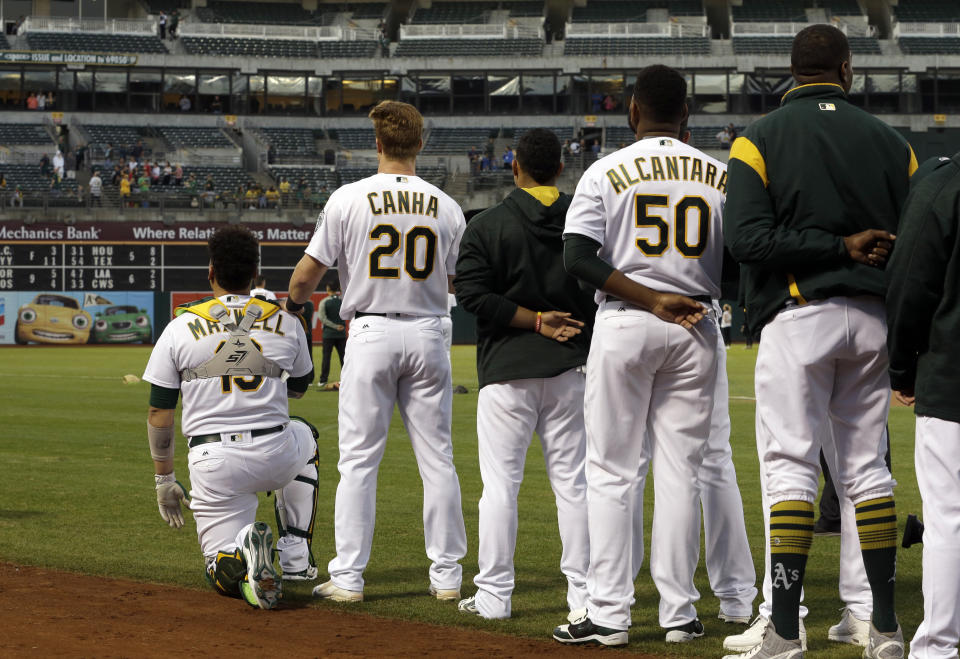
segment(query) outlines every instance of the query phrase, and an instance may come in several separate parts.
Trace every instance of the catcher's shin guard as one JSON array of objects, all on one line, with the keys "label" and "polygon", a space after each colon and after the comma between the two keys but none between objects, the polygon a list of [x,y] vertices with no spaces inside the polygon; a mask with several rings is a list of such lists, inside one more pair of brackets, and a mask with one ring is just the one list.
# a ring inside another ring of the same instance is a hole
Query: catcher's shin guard
[{"label": "catcher's shin guard", "polygon": [[232,553],[218,552],[216,558],[208,561],[205,574],[210,584],[219,594],[232,597],[241,598],[240,583],[246,580],[247,570],[239,549],[235,549]]},{"label": "catcher's shin guard", "polygon": [[[316,567],[312,552],[312,541],[315,518],[318,483],[318,450],[315,443],[312,457],[292,482],[276,493],[275,508],[278,530],[280,538],[277,544],[281,568],[287,573],[293,571],[301,571],[310,567]],[[316,441],[318,433],[312,425],[298,417],[291,417],[291,421],[301,421],[310,428]]]}]

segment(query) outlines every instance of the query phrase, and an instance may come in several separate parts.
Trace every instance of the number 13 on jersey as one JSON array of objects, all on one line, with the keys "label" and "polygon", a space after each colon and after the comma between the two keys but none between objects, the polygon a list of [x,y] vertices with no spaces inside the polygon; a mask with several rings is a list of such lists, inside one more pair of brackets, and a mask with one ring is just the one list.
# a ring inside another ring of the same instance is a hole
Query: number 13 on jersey
[{"label": "number 13 on jersey", "polygon": [[404,235],[392,224],[378,224],[370,231],[369,240],[380,243],[369,253],[369,277],[373,279],[396,279],[400,277],[400,267],[383,264],[382,260],[393,256],[402,250],[402,268],[410,278],[416,281],[425,281],[433,271],[436,256],[437,236],[432,228],[425,226],[414,226]]}]

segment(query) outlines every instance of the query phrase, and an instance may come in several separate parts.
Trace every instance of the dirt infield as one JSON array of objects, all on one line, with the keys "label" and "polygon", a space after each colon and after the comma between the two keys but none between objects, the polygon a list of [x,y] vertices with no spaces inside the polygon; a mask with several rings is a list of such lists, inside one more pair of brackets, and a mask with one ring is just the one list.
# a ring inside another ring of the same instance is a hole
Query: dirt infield
[{"label": "dirt infield", "polygon": [[239,601],[217,596],[213,593],[123,580],[98,578],[0,562],[0,618],[3,622],[1,656],[146,657],[174,656],[233,657],[355,657],[474,656],[527,657],[549,655],[560,657],[582,656],[586,653],[639,657],[610,650],[565,647],[547,640],[543,641],[310,608],[285,608],[270,612],[255,611]]}]

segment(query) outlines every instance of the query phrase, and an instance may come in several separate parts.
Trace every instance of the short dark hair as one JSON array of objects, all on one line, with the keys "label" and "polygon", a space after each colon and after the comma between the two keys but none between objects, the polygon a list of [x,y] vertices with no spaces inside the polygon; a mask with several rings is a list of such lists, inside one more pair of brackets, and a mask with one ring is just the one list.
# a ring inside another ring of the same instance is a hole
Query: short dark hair
[{"label": "short dark hair", "polygon": [[848,61],[850,57],[850,47],[846,35],[839,29],[830,25],[822,24],[817,24],[806,27],[795,36],[792,46],[791,63],[794,73],[803,76],[814,76],[829,72],[837,71],[844,61]]},{"label": "short dark hair", "polygon": [[249,289],[250,283],[257,274],[259,262],[259,242],[250,230],[240,225],[230,225],[218,229],[208,241],[208,249],[215,279],[220,286],[229,291],[234,292]]},{"label": "short dark hair", "polygon": [[558,138],[553,131],[543,128],[534,128],[524,133],[519,140],[516,149],[516,159],[519,167],[539,184],[544,185],[553,181],[558,175],[561,164],[561,146]]},{"label": "short dark hair", "polygon": [[652,121],[665,123],[681,120],[687,94],[687,85],[684,77],[678,70],[662,65],[652,65],[641,69],[637,77],[633,91],[633,99],[636,103],[644,108],[647,115]]},{"label": "short dark hair", "polygon": [[264,287],[266,283],[265,277],[262,274],[258,274],[255,279],[255,283],[257,287]]}]

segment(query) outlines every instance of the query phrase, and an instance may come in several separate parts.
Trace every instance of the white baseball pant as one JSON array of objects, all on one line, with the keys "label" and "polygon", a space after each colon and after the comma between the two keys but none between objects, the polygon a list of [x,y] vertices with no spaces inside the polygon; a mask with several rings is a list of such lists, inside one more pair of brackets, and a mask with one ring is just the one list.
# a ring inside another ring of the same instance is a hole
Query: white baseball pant
[{"label": "white baseball pant", "polygon": [[[719,334],[720,341],[717,352],[718,367],[710,429],[710,435],[698,476],[704,528],[705,561],[711,589],[720,602],[720,611],[731,616],[751,616],[753,601],[757,595],[756,576],[745,525],[742,500],[733,463],[730,444],[729,387],[726,369],[726,351]],[[644,555],[643,532],[643,487],[638,487],[635,513],[633,555],[633,580],[638,576]],[[653,555],[663,555],[672,551],[668,546],[651,551]],[[649,463],[645,462],[641,470],[639,486],[643,484]],[[659,536],[654,534],[650,541],[655,546],[659,544]]]},{"label": "white baseball pant", "polygon": [[884,461],[884,441],[889,402],[889,383],[884,304],[878,297],[836,297],[784,309],[764,327],[756,365],[757,433],[765,448],[762,458],[766,472],[768,504],[792,500],[814,502],[819,486],[819,452],[831,422],[836,447],[837,471],[832,473],[835,484],[843,489],[854,503],[892,495],[893,481]]},{"label": "white baseball pant", "polygon": [[[632,561],[623,559],[631,554],[637,490],[642,463],[651,459],[655,477],[655,499],[672,504],[654,515],[653,532],[673,554],[658,561],[653,577],[661,596],[660,619],[662,626],[681,626],[697,617],[693,603],[700,597],[693,584],[699,549],[699,494],[698,475],[709,434],[713,403],[712,399],[717,373],[718,328],[712,315],[690,330],[661,320],[647,312],[616,302],[605,302],[598,311],[588,363],[585,402],[590,559],[587,582],[589,618],[597,625],[624,630],[630,627],[630,606],[633,596]],[[644,432],[649,438],[649,451],[645,449]]]},{"label": "white baseball pant", "polygon": [[429,577],[433,588],[459,590],[463,571],[458,561],[467,553],[459,483],[453,462],[451,434],[452,396],[450,362],[445,356],[440,317],[392,314],[358,317],[351,322],[341,380],[338,421],[340,456],[338,466],[341,476],[336,495],[334,524],[337,555],[327,565],[332,581],[338,587],[355,591],[363,591],[363,572],[369,560],[375,521],[377,473],[386,445],[389,427],[395,403],[409,435],[423,484],[423,518],[426,553],[431,562]]},{"label": "white baseball pant", "polygon": [[477,411],[477,424],[480,470],[484,486],[479,505],[479,572],[475,578],[477,610],[483,618],[508,618],[511,614],[511,597],[514,586],[514,555],[518,525],[517,496],[523,477],[526,454],[534,432],[540,437],[547,473],[555,496],[562,549],[560,568],[568,580],[567,601],[571,611],[586,606],[586,575],[589,558],[589,541],[587,523],[583,405],[585,380],[582,369],[573,369],[551,378],[525,379],[489,384],[480,389]]},{"label": "white baseball pant", "polygon": [[451,316],[447,315],[440,318],[441,325],[444,341],[444,346],[448,360],[449,362],[452,358],[451,352],[452,346],[452,331],[453,325]]},{"label": "white baseball pant", "polygon": [[[316,481],[318,471],[312,462],[317,446],[310,430],[303,422],[292,420],[282,432],[253,438],[249,432],[223,433],[223,442],[202,444],[189,450],[188,457],[191,487],[191,506],[203,555],[209,560],[215,558],[218,551],[231,552],[237,547],[237,537],[241,530],[255,521],[258,504],[257,492],[283,490],[289,523],[297,528],[308,529],[314,509],[315,488],[311,485],[293,479],[300,474]],[[283,539],[285,545],[280,554],[281,568],[286,572],[303,571],[309,564],[307,539],[290,536]]]},{"label": "white baseball pant", "polygon": [[910,659],[958,658],[957,646],[960,641],[960,512],[960,424],[937,418],[919,415],[916,418],[915,464],[918,482],[923,503],[923,569],[922,578],[924,617],[910,644]]}]

